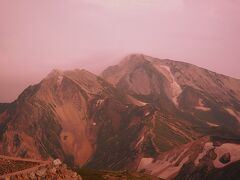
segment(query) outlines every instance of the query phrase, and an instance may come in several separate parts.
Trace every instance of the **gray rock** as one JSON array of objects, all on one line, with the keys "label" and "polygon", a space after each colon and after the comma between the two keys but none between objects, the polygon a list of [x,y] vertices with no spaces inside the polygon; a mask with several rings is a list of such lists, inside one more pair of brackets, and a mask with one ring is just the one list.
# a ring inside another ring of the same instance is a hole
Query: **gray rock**
[{"label": "gray rock", "polygon": [[55,159],[53,162],[54,165],[57,166],[61,165],[62,163],[60,159]]},{"label": "gray rock", "polygon": [[29,178],[32,179],[36,179],[36,176],[34,172],[32,172],[29,174]]},{"label": "gray rock", "polygon": [[222,155],[219,160],[221,163],[226,164],[230,162],[231,160],[231,154],[230,153],[226,153]]},{"label": "gray rock", "polygon": [[78,176],[76,172],[75,171],[72,175],[73,178],[76,178]]},{"label": "gray rock", "polygon": [[45,177],[46,175],[47,169],[46,168],[42,168],[36,171],[36,175],[40,177]]},{"label": "gray rock", "polygon": [[29,179],[29,178],[28,174],[23,174],[23,179]]},{"label": "gray rock", "polygon": [[209,157],[213,160],[215,160],[217,158],[217,154],[215,153],[213,149],[209,151]]},{"label": "gray rock", "polygon": [[68,169],[67,168],[67,165],[65,164],[64,164],[60,167],[64,170]]},{"label": "gray rock", "polygon": [[56,174],[57,173],[57,169],[54,167],[52,168],[51,168],[49,172],[52,174]]}]

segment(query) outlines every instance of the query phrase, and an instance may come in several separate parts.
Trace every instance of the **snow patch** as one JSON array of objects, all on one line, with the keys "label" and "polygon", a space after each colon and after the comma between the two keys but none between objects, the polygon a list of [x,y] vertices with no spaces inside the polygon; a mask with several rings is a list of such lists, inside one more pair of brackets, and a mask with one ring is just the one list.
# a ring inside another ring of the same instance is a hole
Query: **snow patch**
[{"label": "snow patch", "polygon": [[144,136],[142,136],[137,143],[136,146],[137,147],[143,142],[144,138]]},{"label": "snow patch", "polygon": [[151,112],[147,112],[143,115],[145,115],[145,117],[151,114],[149,113]]},{"label": "snow patch", "polygon": [[208,122],[206,122],[208,126],[213,127],[219,127],[220,125]]},{"label": "snow patch", "polygon": [[[157,176],[164,179],[169,179],[174,177],[180,170],[185,163],[189,160],[189,156],[187,156],[183,158],[184,155],[188,149],[186,147],[180,154],[176,153],[169,155],[171,156],[166,156],[162,159],[155,162],[148,161],[139,165],[138,170],[142,170],[144,169],[150,172],[151,172],[152,175]],[[180,159],[181,158],[183,159],[181,161],[178,165],[177,163]]]},{"label": "snow patch", "polygon": [[[157,176],[163,179],[171,179],[174,175],[178,173],[182,167],[189,159],[189,157],[188,156],[184,158],[178,166],[177,166],[170,164],[171,165],[167,168],[162,169],[163,171],[158,174],[158,172],[155,173],[159,175]],[[155,174],[154,172],[155,170],[153,171],[153,175]]]},{"label": "snow patch", "polygon": [[173,102],[176,106],[178,106],[178,102],[177,99],[182,92],[182,90],[180,86],[176,81],[175,78],[172,73],[170,69],[170,67],[163,65],[155,64],[155,66],[159,72],[163,74],[166,78],[170,84],[170,88],[169,89],[171,93],[171,97]]},{"label": "snow patch", "polygon": [[186,138],[190,140],[192,140],[189,136],[188,134],[183,131],[182,131],[178,128],[173,125],[174,124],[169,123],[168,126],[174,131],[178,134],[185,137]]},{"label": "snow patch", "polygon": [[210,111],[212,109],[207,107],[196,106],[195,109],[205,111]]},{"label": "snow patch", "polygon": [[197,158],[196,158],[194,162],[195,166],[197,166],[200,162],[199,161],[206,155],[209,150],[214,149],[213,143],[211,142],[207,142],[204,146],[202,153],[199,154]]},{"label": "snow patch", "polygon": [[135,98],[129,95],[128,94],[128,99],[135,105],[141,107],[146,105],[148,104]]},{"label": "snow patch", "polygon": [[[217,168],[221,168],[230,164],[239,160],[240,160],[240,146],[239,144],[225,143],[218,147],[216,147],[215,152],[217,155],[216,161],[215,159],[213,162],[214,166]],[[219,161],[219,157],[220,158],[226,153],[230,153],[231,157],[231,158],[230,162],[229,162],[225,164],[224,164]]]},{"label": "snow patch", "polygon": [[58,75],[57,82],[57,86],[60,86],[62,84],[63,76],[61,74],[59,77]]},{"label": "snow patch", "polygon": [[153,158],[142,158],[138,167],[138,169],[144,169],[145,167],[153,162]]},{"label": "snow patch", "polygon": [[104,100],[103,99],[99,99],[98,101],[97,99],[96,106],[96,107],[100,107],[104,102]]},{"label": "snow patch", "polygon": [[210,111],[211,109],[212,108],[206,107],[205,106],[202,99],[199,99],[198,106],[195,107],[195,109],[205,111]]},{"label": "snow patch", "polygon": [[229,114],[233,116],[240,122],[240,112],[235,111],[229,108],[225,108],[225,109]]}]

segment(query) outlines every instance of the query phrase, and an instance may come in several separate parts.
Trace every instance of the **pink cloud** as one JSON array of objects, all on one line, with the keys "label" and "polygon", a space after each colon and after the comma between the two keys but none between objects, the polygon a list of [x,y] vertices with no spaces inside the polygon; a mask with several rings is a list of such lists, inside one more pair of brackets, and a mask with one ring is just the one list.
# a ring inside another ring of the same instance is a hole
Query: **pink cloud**
[{"label": "pink cloud", "polygon": [[185,61],[208,68],[212,70],[239,78],[240,40],[239,34],[240,30],[240,3],[236,0],[205,0],[201,1],[189,0],[153,0],[149,1],[143,0],[68,0],[44,0],[40,1],[24,0],[0,0],[0,59],[1,63],[0,70],[0,101],[14,100],[26,85],[38,82],[42,78],[53,68],[69,69],[74,68],[86,68],[97,73],[105,66],[116,63],[120,58],[129,53],[139,52],[162,58],[168,58]]}]

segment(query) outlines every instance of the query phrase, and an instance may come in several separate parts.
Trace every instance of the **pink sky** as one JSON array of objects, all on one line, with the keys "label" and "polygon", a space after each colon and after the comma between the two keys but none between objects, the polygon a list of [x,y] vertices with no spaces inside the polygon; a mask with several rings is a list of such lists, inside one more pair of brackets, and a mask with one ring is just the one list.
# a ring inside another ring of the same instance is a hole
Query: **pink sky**
[{"label": "pink sky", "polygon": [[67,69],[84,68],[97,73],[101,71],[105,66],[114,64],[129,53],[142,53],[161,58],[166,58],[183,61],[198,65],[220,73],[240,78],[240,0],[234,0],[42,0],[38,1],[28,0],[0,0],[0,7],[0,96],[0,102],[13,101],[24,88],[41,80],[53,68]]}]

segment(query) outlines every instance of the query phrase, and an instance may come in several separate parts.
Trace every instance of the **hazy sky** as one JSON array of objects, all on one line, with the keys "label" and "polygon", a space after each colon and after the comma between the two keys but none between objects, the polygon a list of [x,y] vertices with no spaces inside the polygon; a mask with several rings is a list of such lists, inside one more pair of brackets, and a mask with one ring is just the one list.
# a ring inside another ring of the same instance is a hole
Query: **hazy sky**
[{"label": "hazy sky", "polygon": [[65,69],[84,68],[94,72],[100,72],[105,66],[114,64],[129,53],[142,53],[161,58],[168,58],[192,63],[240,79],[240,0],[0,0],[0,102],[11,101],[26,87],[39,81],[53,68]]}]

